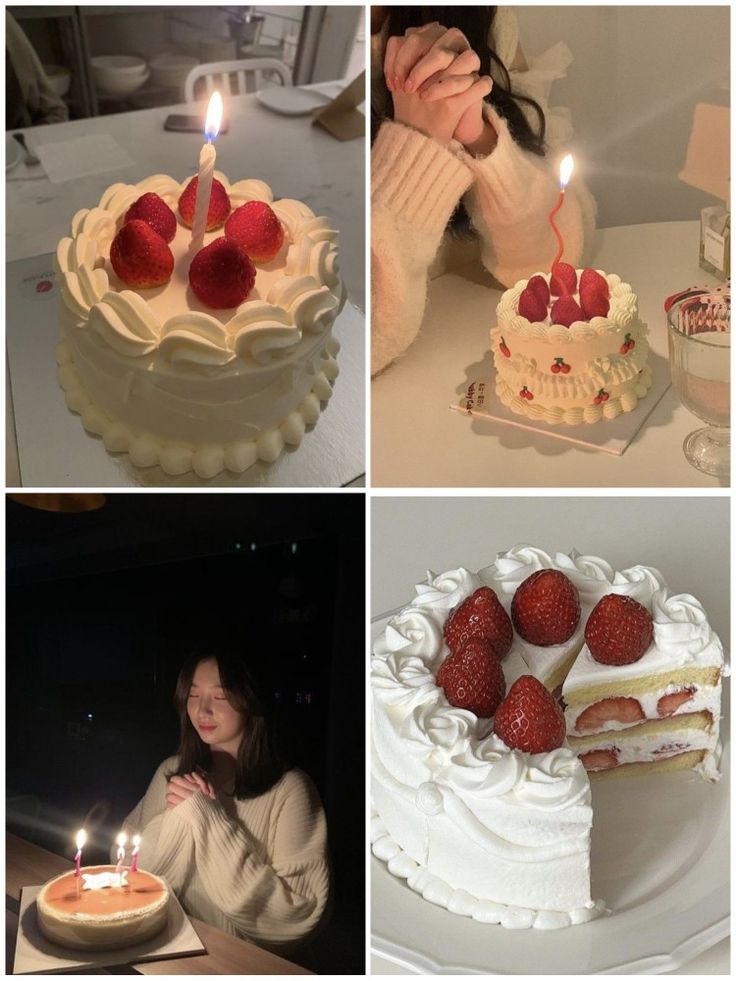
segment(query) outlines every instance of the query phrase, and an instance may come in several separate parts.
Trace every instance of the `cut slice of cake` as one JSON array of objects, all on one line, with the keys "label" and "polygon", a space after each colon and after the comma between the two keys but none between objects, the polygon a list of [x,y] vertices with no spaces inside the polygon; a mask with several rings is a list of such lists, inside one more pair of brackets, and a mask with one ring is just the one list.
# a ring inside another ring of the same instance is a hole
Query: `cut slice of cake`
[{"label": "cut slice of cake", "polygon": [[601,652],[585,645],[562,687],[569,741],[589,771],[610,773],[617,770],[643,772],[693,767],[709,779],[718,779],[719,725],[724,658],[721,642],[711,628],[702,605],[689,594],[670,595],[665,588],[655,592],[649,604],[644,604],[652,620],[651,640],[643,654],[629,663],[601,662]]}]

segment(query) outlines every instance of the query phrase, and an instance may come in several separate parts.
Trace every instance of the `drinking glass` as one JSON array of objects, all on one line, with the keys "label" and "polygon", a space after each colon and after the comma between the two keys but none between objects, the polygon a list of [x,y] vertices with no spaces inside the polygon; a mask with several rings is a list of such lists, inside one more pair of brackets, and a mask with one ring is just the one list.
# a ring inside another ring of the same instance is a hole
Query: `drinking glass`
[{"label": "drinking glass", "polygon": [[673,386],[682,404],[709,425],[689,434],[683,444],[685,456],[692,466],[706,473],[721,477],[728,476],[730,459],[730,292],[720,291],[710,294],[701,294],[684,298],[673,304],[668,311],[669,354]]}]

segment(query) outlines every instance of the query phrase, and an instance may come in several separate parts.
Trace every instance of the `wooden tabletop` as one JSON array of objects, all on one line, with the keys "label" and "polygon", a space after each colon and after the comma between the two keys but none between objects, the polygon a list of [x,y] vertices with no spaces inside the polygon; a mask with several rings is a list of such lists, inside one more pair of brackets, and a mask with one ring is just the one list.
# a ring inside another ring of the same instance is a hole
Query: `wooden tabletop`
[{"label": "wooden tabletop", "polygon": [[[286,975],[312,973],[298,965],[258,947],[251,943],[234,937],[197,919],[190,917],[191,922],[207,950],[206,954],[128,965],[129,970],[139,974],[154,975],[229,975],[269,974]],[[6,834],[6,969],[9,974],[12,968],[21,889],[25,886],[40,884],[72,867],[71,862],[12,834]],[[127,973],[124,967],[112,969],[105,973]]]}]

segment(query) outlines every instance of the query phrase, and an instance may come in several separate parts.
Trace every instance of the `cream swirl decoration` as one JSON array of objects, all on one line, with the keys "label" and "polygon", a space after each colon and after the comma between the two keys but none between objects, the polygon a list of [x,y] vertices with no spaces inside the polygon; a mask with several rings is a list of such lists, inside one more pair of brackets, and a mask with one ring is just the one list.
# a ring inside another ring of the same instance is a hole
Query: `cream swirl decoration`
[{"label": "cream swirl decoration", "polygon": [[511,598],[520,584],[534,572],[544,569],[554,568],[554,564],[551,556],[541,549],[526,545],[519,545],[504,553],[499,553],[494,564],[482,570],[479,574],[483,582],[499,594]]},{"label": "cream swirl decoration", "polygon": [[408,607],[395,616],[391,618],[382,636],[378,638],[374,646],[374,654],[378,657],[384,657],[400,651],[404,656],[416,656],[431,665],[443,650],[442,626],[424,610],[416,607]]},{"label": "cream swirl decoration", "polygon": [[[216,170],[214,177],[222,183],[235,209],[250,199],[270,202],[285,228],[288,244],[283,277],[270,285],[267,301],[253,300],[241,304],[226,324],[206,313],[185,312],[160,323],[144,294],[127,289],[113,290],[105,267],[111,243],[127,210],[143,193],[158,193],[176,213],[178,199],[190,180],[179,183],[167,175],[157,174],[134,185],[115,183],[104,192],[97,207],[77,212],[72,221],[72,237],[61,241],[57,250],[56,267],[62,300],[77,320],[80,329],[95,329],[101,339],[120,355],[134,358],[159,356],[172,367],[209,373],[239,360],[266,366],[289,356],[308,335],[321,335],[331,327],[345,297],[339,273],[338,236],[327,218],[316,216],[304,203],[289,199],[274,202],[271,187],[259,180],[243,180],[231,185],[225,175]],[[125,301],[110,300],[116,291]]]},{"label": "cream swirl decoration", "polygon": [[376,696],[381,701],[390,705],[399,705],[409,709],[428,703],[436,704],[440,699],[441,692],[423,660],[417,656],[402,654],[390,654],[386,659],[374,658],[371,667],[371,683]]},{"label": "cream swirl decoration", "polygon": [[613,591],[628,595],[645,605],[649,603],[656,592],[665,589],[667,584],[659,570],[641,565],[636,565],[617,574],[615,581],[615,587]]},{"label": "cream swirl decoration", "polygon": [[558,810],[588,803],[589,795],[588,780],[584,769],[575,753],[570,748],[562,747],[547,753],[531,756],[523,779],[514,787],[514,794],[519,803],[528,805],[537,809]]},{"label": "cream swirl decoration", "polygon": [[469,596],[482,584],[477,575],[463,568],[436,575],[428,570],[426,583],[417,584],[415,588],[417,595],[414,601],[415,606],[425,608],[433,614],[439,615],[443,624],[447,613]]},{"label": "cream swirl decoration", "polygon": [[652,600],[652,614],[654,622],[654,636],[657,646],[669,655],[676,657],[682,663],[691,662],[713,642],[715,636],[708,621],[707,616],[700,602],[689,594],[668,595],[667,590],[663,589],[654,593]]},{"label": "cream swirl decoration", "polygon": [[474,714],[462,709],[449,708],[443,699],[444,704],[433,702],[416,706],[406,715],[399,728],[399,735],[405,742],[409,753],[419,758],[428,769],[443,769],[450,763],[452,756],[468,747],[476,734],[478,720]]}]

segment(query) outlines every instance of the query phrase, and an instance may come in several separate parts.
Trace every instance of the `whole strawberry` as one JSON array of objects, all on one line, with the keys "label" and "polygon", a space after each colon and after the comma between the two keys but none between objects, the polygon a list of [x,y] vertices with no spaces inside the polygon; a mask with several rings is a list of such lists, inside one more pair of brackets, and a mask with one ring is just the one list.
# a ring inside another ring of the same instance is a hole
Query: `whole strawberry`
[{"label": "whole strawberry", "polygon": [[553,324],[558,324],[569,328],[573,323],[584,319],[583,312],[581,308],[574,297],[565,295],[556,300],[551,309],[551,319]]},{"label": "whole strawberry", "polygon": [[608,283],[605,277],[592,268],[586,267],[581,274],[579,284],[579,291],[581,294],[585,291],[592,289],[604,293],[607,299],[610,294]]},{"label": "whole strawberry", "polygon": [[500,660],[510,651],[513,638],[513,630],[510,618],[491,589],[486,586],[480,588],[453,610],[444,625],[444,635],[447,645],[452,652],[458,651],[472,638],[483,638],[492,646],[496,657]]},{"label": "whole strawberry", "polygon": [[260,201],[250,201],[235,210],[228,219],[225,226],[225,236],[241,245],[252,259],[257,262],[267,262],[275,257],[283,245],[284,233],[282,225],[274,211],[267,203]]},{"label": "whole strawberry", "polygon": [[547,306],[537,291],[527,286],[520,294],[518,306],[518,312],[520,316],[524,317],[532,323],[537,323],[542,321],[546,318],[547,312]]},{"label": "whole strawberry", "polygon": [[591,613],[585,628],[585,640],[594,659],[600,663],[611,665],[620,665],[632,663],[639,660],[651,645],[653,637],[653,623],[651,615],[645,607],[632,598],[616,594],[608,594],[601,599]]},{"label": "whole strawberry", "polygon": [[526,288],[535,293],[546,307],[549,303],[550,299],[550,289],[545,279],[540,274],[534,274],[528,281]]},{"label": "whole strawberry", "polygon": [[561,571],[544,569],[534,573],[521,583],[512,599],[511,616],[514,627],[520,636],[529,643],[540,646],[551,646],[564,643],[574,634],[579,624],[581,612],[578,591],[572,582]]},{"label": "whole strawberry", "polygon": [[508,747],[530,753],[545,753],[560,747],[564,742],[566,731],[564,715],[559,705],[545,687],[532,675],[523,675],[514,682],[506,697],[497,709],[494,721],[493,730]]},{"label": "whole strawberry", "polygon": [[240,246],[224,237],[220,237],[198,252],[191,264],[189,272],[190,285],[197,298],[204,304],[214,309],[224,309],[236,307],[248,297],[255,283],[256,273],[255,267],[248,256]]},{"label": "whole strawberry", "polygon": [[603,317],[607,316],[610,308],[610,303],[607,294],[601,290],[594,287],[581,288],[580,295],[580,305],[585,319],[589,320],[596,316]]},{"label": "whole strawberry", "polygon": [[490,718],[494,713],[505,695],[505,680],[500,663],[482,639],[473,639],[468,642],[462,650],[451,654],[442,663],[436,677],[437,683],[444,691],[447,698],[451,705],[468,710],[482,718]]},{"label": "whole strawberry", "polygon": [[113,239],[110,250],[110,262],[116,274],[126,285],[139,289],[147,289],[164,285],[170,279],[174,265],[174,257],[168,245],[161,236],[144,221],[139,219],[133,219],[122,226]]},{"label": "whole strawberry", "polygon": [[[205,231],[211,231],[218,228],[224,224],[231,210],[230,200],[223,184],[214,177],[212,184]],[[181,195],[178,202],[179,213],[185,225],[191,228],[194,220],[198,182],[198,177],[194,177],[189,183]]]},{"label": "whole strawberry", "polygon": [[558,262],[553,264],[551,271],[550,286],[550,291],[553,296],[562,296],[574,294],[577,290],[577,274],[575,268],[568,263],[562,262]]},{"label": "whole strawberry", "polygon": [[134,219],[139,219],[144,221],[168,243],[172,241],[176,234],[177,222],[174,213],[160,196],[152,192],[148,192],[137,199],[125,214],[124,223]]}]

